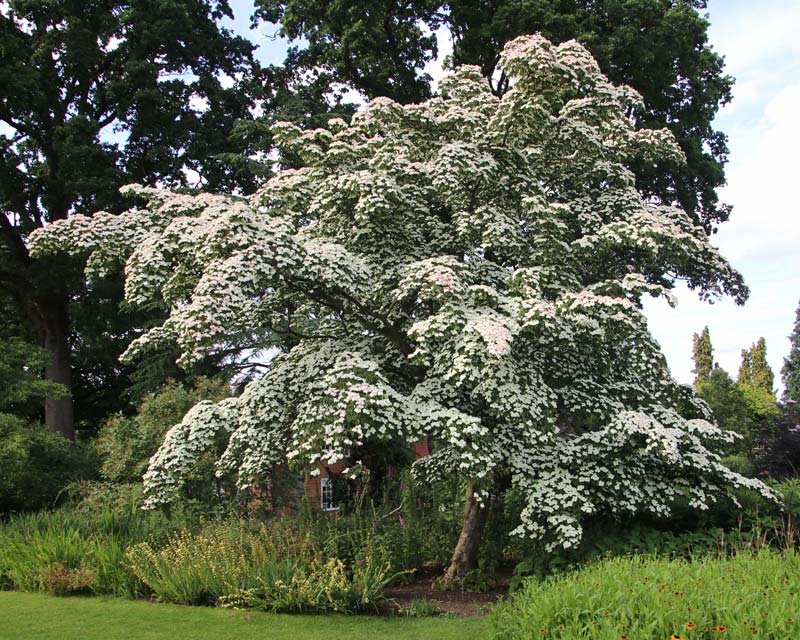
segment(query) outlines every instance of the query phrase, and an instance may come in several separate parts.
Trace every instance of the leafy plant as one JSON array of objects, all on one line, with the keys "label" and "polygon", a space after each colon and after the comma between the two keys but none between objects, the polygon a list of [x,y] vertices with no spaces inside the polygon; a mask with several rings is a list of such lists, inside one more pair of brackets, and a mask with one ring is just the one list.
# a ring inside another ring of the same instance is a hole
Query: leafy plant
[{"label": "leafy plant", "polygon": [[436,617],[446,615],[445,612],[435,600],[424,598],[420,598],[411,600],[408,606],[401,608],[400,614],[410,618],[431,617]]},{"label": "leafy plant", "polygon": [[795,551],[783,554],[765,550],[758,553],[741,553],[729,559],[705,557],[689,560],[643,557],[608,559],[579,571],[542,580],[529,579],[518,593],[494,609],[491,618],[496,640],[539,639],[544,637],[568,640],[627,638],[641,640],[680,638],[691,639],[719,637],[722,632],[732,632],[734,638],[794,638],[800,636],[800,618],[798,614],[800,557]]}]

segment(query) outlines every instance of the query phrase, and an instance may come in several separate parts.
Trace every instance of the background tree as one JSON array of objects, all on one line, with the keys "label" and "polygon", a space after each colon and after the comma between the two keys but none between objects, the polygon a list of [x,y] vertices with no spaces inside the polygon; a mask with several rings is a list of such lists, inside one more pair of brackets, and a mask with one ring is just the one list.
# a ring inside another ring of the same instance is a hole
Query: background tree
[{"label": "background tree", "polygon": [[[73,390],[72,353],[77,339],[87,349],[88,335],[76,335],[69,304],[97,293],[86,289],[74,262],[60,258],[31,259],[25,239],[32,230],[77,213],[89,213],[102,208],[115,213],[129,204],[120,197],[118,187],[126,182],[161,183],[174,187],[199,186],[212,190],[253,190],[257,177],[219,162],[217,154],[244,149],[229,137],[235,120],[248,116],[253,96],[245,89],[252,78],[252,44],[218,27],[217,20],[231,12],[226,0],[186,0],[74,1],[10,0],[0,10],[0,117],[3,127],[0,142],[0,287],[49,354],[44,377]],[[73,395],[45,400],[45,420],[49,429],[74,439]],[[96,359],[94,375],[105,384],[120,372],[106,366],[99,376]],[[132,323],[114,334],[130,341]],[[233,80],[233,87],[223,83],[223,75]],[[125,139],[118,145],[111,141],[115,135]],[[82,382],[94,374],[81,372]]]},{"label": "background tree", "polygon": [[762,336],[757,342],[752,344],[750,348],[742,350],[742,360],[739,371],[737,382],[743,386],[749,386],[761,390],[774,397],[774,375],[768,363],[766,355],[766,344],[765,340]]},{"label": "background tree", "polygon": [[695,386],[708,380],[714,366],[713,359],[713,349],[708,326],[706,325],[700,335],[693,333],[693,360],[695,365],[693,371],[695,375]]},{"label": "background tree", "polygon": [[774,375],[766,359],[766,345],[765,340],[762,336],[757,342],[752,344],[750,348],[742,350],[742,359],[737,380],[738,385],[756,420],[761,421],[777,415],[778,411],[776,403],[777,399],[773,389]]},{"label": "background tree", "polygon": [[274,126],[276,141],[303,161],[303,167],[282,171],[250,198],[204,194],[193,197],[145,187],[125,189],[148,200],[146,207],[111,218],[74,216],[38,230],[30,239],[37,256],[61,252],[88,257],[88,275],[95,279],[106,264],[125,260],[127,301],[169,307],[168,319],[129,345],[126,360],[170,342],[180,345],[183,365],[224,348],[234,335],[260,344],[264,333],[274,336],[281,351],[241,395],[218,403],[200,402],[167,435],[144,478],[150,506],[170,501],[195,463],[224,436],[229,442],[217,465],[220,475],[234,471],[245,488],[287,461],[304,469],[346,461],[346,476],[358,474],[362,461],[352,455],[368,443],[412,443],[427,435],[433,454],[415,463],[416,473],[434,483],[456,476],[464,482],[466,504],[461,534],[444,580],[451,585],[474,566],[486,519],[486,500],[513,487],[524,502],[516,533],[545,541],[549,548],[579,545],[582,519],[596,513],[669,515],[673,500],[685,496],[693,507],[702,507],[733,484],[766,490],[761,484],[732,473],[708,452],[732,438],[710,423],[707,407],[673,380],[640,308],[643,295],[667,295],[677,276],[706,297],[729,294],[742,303],[748,292],[741,279],[681,209],[644,202],[625,163],[631,156],[668,157],[680,154],[669,131],[637,130],[628,116],[639,98],[630,88],[611,85],[585,48],[573,42],[555,46],[534,35],[511,41],[503,51],[503,69],[516,84],[499,99],[476,67],[463,67],[441,85],[442,97],[408,106],[377,98],[348,122],[331,119],[328,127],[307,131],[286,122]]},{"label": "background tree", "polygon": [[325,69],[338,83],[343,81],[369,98],[386,96],[402,103],[420,102],[430,96],[430,78],[422,72],[425,63],[437,55],[436,40],[430,32],[444,26],[454,44],[450,64],[477,64],[497,96],[508,90],[508,79],[498,65],[503,45],[519,35],[538,32],[556,43],[576,38],[589,49],[611,81],[632,85],[644,97],[644,106],[631,111],[639,126],[654,128],[668,127],[674,134],[686,158],[686,164],[665,158],[653,163],[640,158],[630,158],[640,192],[663,203],[677,203],[710,233],[729,217],[730,207],[720,203],[715,190],[725,182],[724,169],[728,152],[726,136],[711,126],[719,107],[731,99],[732,78],[723,73],[723,59],[710,48],[707,36],[708,22],[700,13],[708,3],[702,0],[512,0],[444,2],[383,0],[365,7],[341,0],[256,0],[258,18],[281,23],[283,34],[294,39],[304,38],[308,46],[295,52],[307,70]]},{"label": "background tree", "polygon": [[800,402],[800,305],[799,303],[796,313],[795,321],[792,332],[789,337],[790,345],[790,350],[788,355],[785,359],[781,371],[782,379],[785,387],[784,394],[784,400],[792,400],[796,402]]},{"label": "background tree", "polygon": [[697,395],[707,403],[713,412],[716,423],[724,430],[736,432],[743,437],[731,445],[729,452],[740,453],[751,457],[756,443],[755,438],[756,417],[753,413],[742,391],[727,372],[719,367],[714,367],[706,378],[696,383]]}]

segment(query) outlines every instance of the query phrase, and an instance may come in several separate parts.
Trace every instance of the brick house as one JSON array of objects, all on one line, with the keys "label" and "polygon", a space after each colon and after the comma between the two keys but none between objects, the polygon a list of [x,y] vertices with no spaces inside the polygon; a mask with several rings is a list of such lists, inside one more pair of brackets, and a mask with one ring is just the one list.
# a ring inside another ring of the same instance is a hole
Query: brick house
[{"label": "brick house", "polygon": [[[333,483],[331,477],[339,475],[346,467],[346,463],[340,462],[327,468],[318,463],[317,468],[320,474],[315,477],[307,477],[304,483],[304,489],[305,495],[311,503],[326,511],[334,512],[338,510],[333,490]],[[430,452],[427,437],[412,444],[412,450],[416,459],[428,456]]]}]

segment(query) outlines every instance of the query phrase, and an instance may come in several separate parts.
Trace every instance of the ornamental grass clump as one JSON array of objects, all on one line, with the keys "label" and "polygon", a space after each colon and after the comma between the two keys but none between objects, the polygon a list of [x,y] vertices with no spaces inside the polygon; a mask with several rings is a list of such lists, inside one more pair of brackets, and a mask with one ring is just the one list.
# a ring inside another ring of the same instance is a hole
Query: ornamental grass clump
[{"label": "ornamental grass clump", "polygon": [[[0,525],[0,588],[12,588],[27,591],[49,591],[58,592],[83,591],[127,597],[138,597],[149,594],[147,587],[130,571],[124,552],[131,546],[146,541],[158,546],[178,529],[191,526],[187,519],[178,515],[168,517],[159,512],[143,512],[132,503],[115,510],[108,508],[86,510],[65,508],[54,511],[17,515]],[[57,584],[62,584],[65,588],[49,588]]]},{"label": "ornamental grass clump", "polygon": [[766,550],[755,554],[743,553],[730,559],[705,557],[690,561],[640,556],[610,559],[579,571],[541,580],[528,579],[522,590],[493,610],[491,620],[496,640],[541,640],[547,638],[569,640],[689,640],[718,638],[787,640],[800,637],[800,555],[793,551],[782,553]]},{"label": "ornamental grass clump", "polygon": [[582,519],[600,513],[669,515],[675,502],[685,499],[701,510],[736,485],[770,493],[763,484],[735,473],[722,464],[719,453],[736,435],[719,430],[707,405],[673,379],[642,312],[643,296],[670,296],[677,278],[707,299],[729,295],[741,304],[749,293],[741,278],[684,210],[639,194],[631,167],[683,161],[678,145],[667,129],[637,129],[633,115],[644,106],[639,94],[609,82],[589,52],[575,41],[555,45],[540,36],[524,36],[507,43],[499,59],[510,88],[498,99],[477,67],[464,65],[439,83],[440,95],[419,104],[402,105],[384,97],[372,100],[348,122],[334,117],[324,128],[305,130],[286,122],[273,125],[274,140],[303,166],[280,171],[252,196],[192,195],[133,185],[123,190],[141,205],[121,214],[75,215],[34,231],[29,239],[33,256],[64,252],[87,258],[87,276],[95,280],[124,269],[126,302],[169,310],[165,321],[134,340],[123,356],[129,361],[177,344],[185,367],[209,355],[279,349],[261,378],[249,382],[240,397],[198,404],[168,433],[143,478],[150,507],[174,501],[195,467],[222,441],[227,444],[216,464],[220,478],[234,473],[241,489],[260,483],[287,462],[316,474],[318,465],[344,464],[344,478],[361,477],[366,450],[428,438],[433,453],[415,464],[415,473],[431,483],[458,476],[466,487],[463,525],[444,582],[453,585],[475,565],[491,496],[510,488],[524,496],[516,534],[541,541],[548,549],[577,547],[582,537]]},{"label": "ornamental grass clump", "polygon": [[190,605],[217,605],[233,608],[252,608],[275,612],[356,612],[379,609],[384,602],[383,589],[395,576],[388,561],[377,550],[365,549],[350,568],[339,559],[324,557],[315,541],[297,528],[280,525],[254,525],[237,521],[208,525],[197,533],[182,532],[172,537],[160,548],[143,542],[129,549],[126,555],[132,572],[162,601]]}]

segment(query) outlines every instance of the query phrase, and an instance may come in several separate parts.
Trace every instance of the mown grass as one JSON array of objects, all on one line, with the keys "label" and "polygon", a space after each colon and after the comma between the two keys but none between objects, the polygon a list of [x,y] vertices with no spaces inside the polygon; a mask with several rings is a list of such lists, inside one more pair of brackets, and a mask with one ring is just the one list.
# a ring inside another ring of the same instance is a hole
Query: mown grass
[{"label": "mown grass", "polygon": [[552,577],[543,581],[529,580],[520,592],[493,610],[491,617],[497,640],[711,640],[795,640],[800,638],[800,555],[793,551],[780,552],[764,550],[758,553],[742,553],[732,558],[703,557],[690,561],[673,559],[640,557],[608,559],[575,572]]},{"label": "mown grass", "polygon": [[483,640],[488,638],[488,621],[484,618],[387,618],[328,615],[324,616],[276,615],[253,611],[236,611],[204,607],[188,607],[102,597],[60,597],[18,592],[0,592],[0,640],[202,640],[329,640],[333,638],[352,640]]}]

